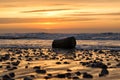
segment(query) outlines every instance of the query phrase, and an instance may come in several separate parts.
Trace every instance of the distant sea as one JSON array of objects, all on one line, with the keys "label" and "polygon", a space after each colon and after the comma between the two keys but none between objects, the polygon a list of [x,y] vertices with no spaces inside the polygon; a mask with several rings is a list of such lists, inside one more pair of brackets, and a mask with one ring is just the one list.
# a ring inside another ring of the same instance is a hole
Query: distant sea
[{"label": "distant sea", "polygon": [[60,33],[56,34],[52,33],[53,34],[45,33],[26,33],[22,34],[18,33],[14,33],[9,34],[0,34],[0,48],[51,48],[52,41],[55,39],[57,39],[70,36],[74,36],[77,40],[77,44],[76,48],[79,49],[107,49],[116,50],[120,50],[120,33],[106,33],[86,34],[88,33],[84,34],[58,34]]}]

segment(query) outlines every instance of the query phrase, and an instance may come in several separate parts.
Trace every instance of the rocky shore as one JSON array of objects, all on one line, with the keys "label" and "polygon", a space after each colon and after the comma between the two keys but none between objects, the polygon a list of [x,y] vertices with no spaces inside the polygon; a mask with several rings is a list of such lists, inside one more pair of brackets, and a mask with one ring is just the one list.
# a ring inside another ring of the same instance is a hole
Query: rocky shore
[{"label": "rocky shore", "polygon": [[88,79],[93,80],[119,80],[120,78],[120,51],[112,50],[87,50],[73,49],[65,50],[59,49],[41,48],[28,48],[24,49],[20,48],[1,48],[0,51],[0,80],[84,80]]}]

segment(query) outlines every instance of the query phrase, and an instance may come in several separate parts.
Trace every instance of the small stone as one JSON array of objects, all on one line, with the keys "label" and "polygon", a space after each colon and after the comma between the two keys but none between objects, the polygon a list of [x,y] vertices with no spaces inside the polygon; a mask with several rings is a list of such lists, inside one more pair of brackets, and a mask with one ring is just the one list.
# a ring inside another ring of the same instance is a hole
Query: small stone
[{"label": "small stone", "polygon": [[15,78],[15,73],[11,72],[10,74],[9,72],[9,76],[13,78],[14,76]]},{"label": "small stone", "polygon": [[83,78],[93,78],[93,76],[92,75],[87,73],[83,73]]},{"label": "small stone", "polygon": [[109,74],[109,71],[106,69],[102,69],[101,74],[100,72],[99,77],[105,76]]},{"label": "small stone", "polygon": [[0,65],[0,68],[2,68],[2,65]]},{"label": "small stone", "polygon": [[75,72],[76,75],[79,76],[82,74],[78,71],[79,72]]},{"label": "small stone", "polygon": [[35,78],[35,75],[30,75],[31,78]]},{"label": "small stone", "polygon": [[20,62],[21,61],[18,61],[10,63],[14,66],[18,66]]},{"label": "small stone", "polygon": [[6,68],[7,69],[11,68],[11,66],[9,65],[7,65]]},{"label": "small stone", "polygon": [[67,76],[64,74],[59,74],[55,77],[60,78],[65,78]]},{"label": "small stone", "polygon": [[61,64],[61,62],[56,62],[56,64]]},{"label": "small stone", "polygon": [[52,78],[50,76],[46,76],[44,77],[46,80]]},{"label": "small stone", "polygon": [[25,68],[28,68],[28,66],[25,66]]},{"label": "small stone", "polygon": [[36,70],[36,73],[42,74],[46,74],[46,70]]},{"label": "small stone", "polygon": [[42,67],[38,66],[34,66],[36,67],[33,67],[33,69],[40,69]]},{"label": "small stone", "polygon": [[79,77],[73,77],[73,80],[79,80]]},{"label": "small stone", "polygon": [[30,77],[25,77],[24,80],[34,80]]},{"label": "small stone", "polygon": [[65,61],[64,64],[71,64],[69,62]]},{"label": "small stone", "polygon": [[71,77],[73,75],[70,73],[66,73],[65,76],[67,77]]},{"label": "small stone", "polygon": [[115,66],[120,67],[120,63],[119,63]]},{"label": "small stone", "polygon": [[52,74],[47,74],[47,75],[52,77]]},{"label": "small stone", "polygon": [[111,65],[111,63],[107,63],[107,65]]},{"label": "small stone", "polygon": [[3,80],[11,80],[11,78],[7,75],[5,75],[1,78],[3,78]]},{"label": "small stone", "polygon": [[97,68],[102,68],[107,69],[108,68],[107,65],[103,64],[105,63],[99,62],[92,62],[94,63],[90,63],[89,62],[88,67]]},{"label": "small stone", "polygon": [[73,70],[67,69],[68,72],[71,72]]}]

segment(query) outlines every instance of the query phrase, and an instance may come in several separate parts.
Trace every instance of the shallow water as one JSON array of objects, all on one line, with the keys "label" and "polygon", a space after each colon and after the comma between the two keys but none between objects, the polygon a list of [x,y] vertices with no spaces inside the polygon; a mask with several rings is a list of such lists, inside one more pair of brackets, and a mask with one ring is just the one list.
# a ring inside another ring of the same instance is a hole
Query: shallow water
[{"label": "shallow water", "polygon": [[[11,48],[11,47],[26,48],[41,48],[39,47],[46,48],[51,48],[52,40],[40,40],[30,39],[26,39],[14,40],[16,39],[12,40],[7,40],[1,39],[0,42],[0,48],[6,48],[4,47],[8,48],[7,47]],[[107,49],[120,50],[120,40],[77,40],[77,44],[76,48],[81,49]]]}]

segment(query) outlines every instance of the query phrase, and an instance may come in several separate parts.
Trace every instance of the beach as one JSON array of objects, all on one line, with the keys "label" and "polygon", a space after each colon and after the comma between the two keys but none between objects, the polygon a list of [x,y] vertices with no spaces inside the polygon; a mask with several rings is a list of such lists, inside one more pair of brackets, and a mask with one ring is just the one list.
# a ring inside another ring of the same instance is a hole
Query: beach
[{"label": "beach", "polygon": [[3,80],[88,80],[86,79],[95,80],[119,80],[120,78],[120,71],[119,73],[120,67],[120,51],[118,50],[104,50],[94,49],[90,50],[78,49],[70,49],[66,50],[60,49],[42,48],[0,48],[0,79]]}]

